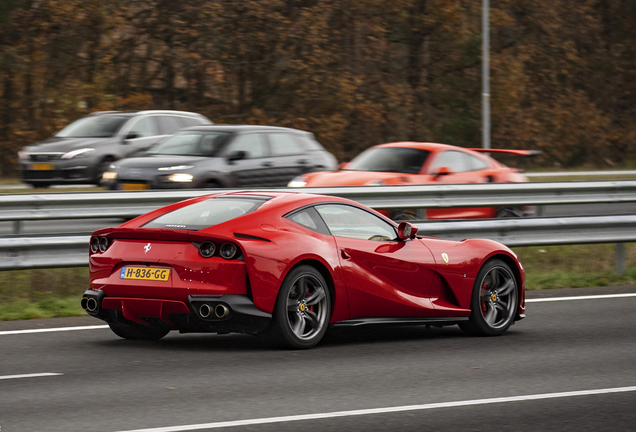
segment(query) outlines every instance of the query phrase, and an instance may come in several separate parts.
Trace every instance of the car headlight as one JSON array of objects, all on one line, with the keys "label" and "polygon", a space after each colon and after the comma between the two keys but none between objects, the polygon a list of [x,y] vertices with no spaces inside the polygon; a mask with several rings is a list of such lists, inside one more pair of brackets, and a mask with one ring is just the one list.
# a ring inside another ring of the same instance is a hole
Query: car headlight
[{"label": "car headlight", "polygon": [[18,151],[18,156],[20,160],[29,160],[30,156],[28,152],[24,151],[20,150],[22,151]]},{"label": "car headlight", "polygon": [[194,167],[193,165],[180,165],[176,166],[162,167],[158,168],[159,171],[164,171],[181,170],[185,170],[190,169]]},{"label": "car headlight", "polygon": [[303,187],[307,184],[306,177],[307,176],[300,175],[302,176],[297,176],[292,179],[288,184],[287,186],[290,187]]},{"label": "car headlight", "polygon": [[169,181],[176,182],[192,182],[193,178],[193,175],[184,173],[177,173],[170,175],[168,178]]},{"label": "car headlight", "polygon": [[107,180],[113,180],[117,178],[117,174],[118,173],[114,172],[107,171],[102,174],[102,179]]},{"label": "car headlight", "polygon": [[85,157],[89,155],[89,153],[94,151],[96,149],[92,148],[81,148],[83,149],[79,149],[68,152],[61,156],[62,159],[70,159],[74,158]]}]

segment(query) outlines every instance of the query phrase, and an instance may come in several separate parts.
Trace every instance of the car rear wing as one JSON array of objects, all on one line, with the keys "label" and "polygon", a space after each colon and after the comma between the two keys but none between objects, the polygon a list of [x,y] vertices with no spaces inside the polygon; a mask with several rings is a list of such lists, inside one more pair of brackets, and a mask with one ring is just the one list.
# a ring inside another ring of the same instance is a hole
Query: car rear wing
[{"label": "car rear wing", "polygon": [[492,153],[509,154],[521,156],[533,156],[542,153],[540,150],[524,150],[502,149],[478,148],[471,148],[467,149],[470,150],[482,153]]}]

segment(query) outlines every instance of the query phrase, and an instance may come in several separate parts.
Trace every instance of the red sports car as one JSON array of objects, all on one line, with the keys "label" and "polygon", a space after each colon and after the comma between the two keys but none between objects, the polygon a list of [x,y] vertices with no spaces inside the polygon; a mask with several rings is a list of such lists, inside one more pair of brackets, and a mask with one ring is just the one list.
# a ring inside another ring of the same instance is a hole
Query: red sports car
[{"label": "red sports car", "polygon": [[[434,184],[528,182],[527,177],[521,173],[520,169],[508,167],[483,153],[510,154],[520,156],[530,156],[539,152],[528,150],[487,149],[470,149],[443,144],[412,142],[393,143],[377,145],[366,150],[354,158],[351,162],[341,164],[339,171],[310,173],[295,177],[287,186],[292,187],[312,187]],[[417,215],[409,210],[390,213],[393,219],[425,219],[518,217],[532,213],[533,208],[507,208],[481,207],[480,208],[427,209],[426,215]]]},{"label": "red sports car", "polygon": [[290,348],[309,348],[319,342],[330,325],[350,325],[396,323],[442,326],[458,324],[466,333],[480,335],[501,335],[517,320],[524,317],[524,271],[515,254],[505,246],[494,241],[474,239],[457,242],[417,236],[417,228],[407,222],[398,224],[373,210],[343,198],[290,192],[235,192],[202,196],[164,207],[115,227],[95,231],[90,242],[90,287],[82,297],[82,306],[90,314],[107,322],[115,334],[124,338],[154,340],[163,337],[171,330],[183,332],[241,332],[255,334],[265,331]]}]

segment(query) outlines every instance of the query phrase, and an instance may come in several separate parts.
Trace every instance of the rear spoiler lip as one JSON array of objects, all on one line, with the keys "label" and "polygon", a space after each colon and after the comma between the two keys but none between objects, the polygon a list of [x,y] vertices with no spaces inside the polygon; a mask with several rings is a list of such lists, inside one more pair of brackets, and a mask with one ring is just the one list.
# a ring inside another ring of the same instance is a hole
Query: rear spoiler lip
[{"label": "rear spoiler lip", "polygon": [[521,156],[532,156],[543,153],[539,150],[524,150],[506,149],[474,148],[470,148],[467,150],[483,153],[492,153],[509,154]]}]

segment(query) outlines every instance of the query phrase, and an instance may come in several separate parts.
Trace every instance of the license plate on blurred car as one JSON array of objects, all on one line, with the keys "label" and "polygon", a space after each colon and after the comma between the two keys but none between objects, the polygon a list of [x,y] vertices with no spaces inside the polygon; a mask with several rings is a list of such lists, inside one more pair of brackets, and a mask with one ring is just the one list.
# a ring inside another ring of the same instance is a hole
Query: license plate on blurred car
[{"label": "license plate on blurred car", "polygon": [[35,164],[31,164],[30,169],[36,171],[51,171],[55,169],[55,168],[53,164],[43,163],[37,163]]},{"label": "license plate on blurred car", "polygon": [[144,280],[155,281],[168,281],[170,273],[170,269],[142,267],[126,266],[121,269],[120,275],[120,279]]},{"label": "license plate on blurred car", "polygon": [[120,190],[131,191],[146,190],[150,189],[148,184],[140,183],[121,183],[118,185],[118,189]]}]

